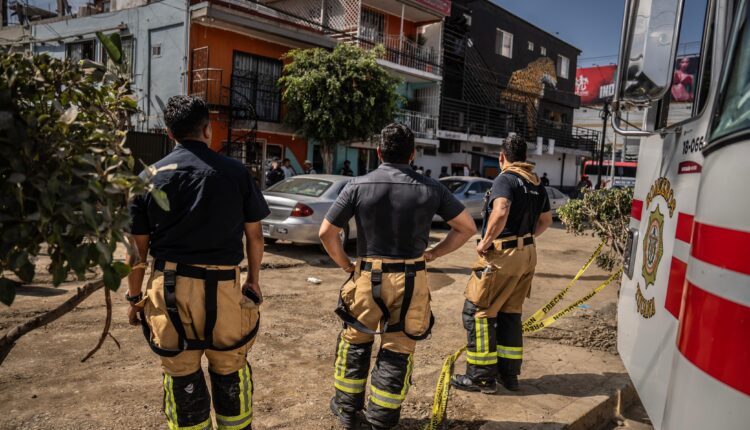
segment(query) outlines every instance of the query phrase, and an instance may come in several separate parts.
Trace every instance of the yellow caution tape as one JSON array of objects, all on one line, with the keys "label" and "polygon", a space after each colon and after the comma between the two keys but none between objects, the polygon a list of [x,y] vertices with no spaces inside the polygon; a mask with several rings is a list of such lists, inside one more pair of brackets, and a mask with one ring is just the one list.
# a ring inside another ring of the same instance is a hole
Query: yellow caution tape
[{"label": "yellow caution tape", "polygon": [[[569,284],[551,300],[524,323],[523,328],[523,333],[532,333],[549,326],[601,291],[622,273],[622,267],[613,273],[608,279],[581,298],[569,306],[549,317],[544,318],[567,293],[575,282],[579,279],[588,268],[602,249],[604,242],[602,242]],[[447,415],[450,386],[450,381],[456,361],[467,348],[463,347],[454,353],[446,357],[440,375],[436,388],[430,420],[423,430],[440,430]]]},{"label": "yellow caution tape", "polygon": [[437,385],[436,392],[435,391],[433,406],[430,420],[423,430],[437,430],[442,427],[443,422],[446,417],[450,386],[450,380],[453,370],[455,362],[466,349],[466,347],[463,347],[451,355],[447,356],[444,362]]},{"label": "yellow caution tape", "polygon": [[543,318],[561,301],[576,282],[584,273],[592,263],[600,252],[605,242],[602,241],[586,262],[567,286],[551,299],[550,301],[537,311],[523,323],[524,330],[528,326],[532,325]]},{"label": "yellow caution tape", "polygon": [[539,331],[549,326],[581,304],[585,303],[587,301],[602,290],[622,273],[623,268],[620,268],[605,281],[590,292],[564,309],[545,319],[540,321],[523,327],[523,333],[531,333]]}]

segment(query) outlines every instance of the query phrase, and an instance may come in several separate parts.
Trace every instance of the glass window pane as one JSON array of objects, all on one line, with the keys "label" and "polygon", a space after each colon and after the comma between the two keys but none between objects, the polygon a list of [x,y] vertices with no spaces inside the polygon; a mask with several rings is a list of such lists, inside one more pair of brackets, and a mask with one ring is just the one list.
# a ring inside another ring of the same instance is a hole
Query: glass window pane
[{"label": "glass window pane", "polygon": [[744,8],[739,26],[739,33],[734,43],[734,49],[731,55],[727,74],[722,84],[723,89],[721,94],[718,108],[712,124],[713,128],[710,139],[715,140],[733,133],[750,128],[750,32],[748,28],[748,19],[750,19],[750,8],[747,3],[743,1]]},{"label": "glass window pane", "polygon": [[305,196],[318,197],[322,195],[332,184],[332,182],[323,180],[295,177],[287,179],[271,187],[268,191]]}]

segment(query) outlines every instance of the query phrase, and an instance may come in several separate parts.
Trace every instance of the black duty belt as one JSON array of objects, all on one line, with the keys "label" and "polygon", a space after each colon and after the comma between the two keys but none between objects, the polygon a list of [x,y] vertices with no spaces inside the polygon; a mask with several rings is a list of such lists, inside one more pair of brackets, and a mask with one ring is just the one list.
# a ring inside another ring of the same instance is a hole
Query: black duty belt
[{"label": "black duty belt", "polygon": [[[251,341],[257,334],[260,324],[260,319],[254,329],[235,344],[227,347],[218,347],[213,344],[213,332],[217,317],[217,297],[218,281],[236,280],[236,269],[215,270],[182,264],[177,264],[175,270],[165,270],[166,262],[158,258],[154,263],[154,270],[162,271],[164,278],[164,292],[167,314],[178,335],[178,344],[177,349],[168,349],[157,346],[152,340],[150,328],[146,322],[144,309],[140,311],[143,332],[152,350],[160,356],[173,357],[186,350],[200,350],[209,349],[219,351],[227,351],[239,348]],[[205,311],[204,340],[187,338],[179,313],[176,296],[176,280],[177,276],[204,280],[205,296]],[[257,304],[260,300],[249,290],[246,295]]]},{"label": "black duty belt", "polygon": [[[410,306],[414,291],[416,273],[427,269],[424,261],[419,261],[412,263],[382,263],[381,270],[373,271],[371,262],[361,261],[359,270],[371,272],[371,286],[373,298],[383,314],[382,321],[383,331],[378,331],[370,329],[358,320],[349,310],[339,294],[339,300],[335,313],[341,318],[345,325],[367,334],[378,335],[386,333],[402,332],[408,337],[414,340],[422,340],[428,338],[434,324],[434,316],[431,311],[429,325],[426,331],[420,335],[413,335],[407,332],[405,328],[406,317]],[[396,324],[389,324],[390,312],[382,299],[382,273],[405,273],[404,295],[401,306],[400,319]],[[353,272],[344,285],[353,279]]]},{"label": "black duty belt", "polygon": [[[518,240],[511,240],[503,241],[503,238],[497,239],[502,242],[501,249],[503,250],[517,248],[518,244]],[[534,236],[527,236],[522,239],[523,245],[526,246],[534,244]]]}]

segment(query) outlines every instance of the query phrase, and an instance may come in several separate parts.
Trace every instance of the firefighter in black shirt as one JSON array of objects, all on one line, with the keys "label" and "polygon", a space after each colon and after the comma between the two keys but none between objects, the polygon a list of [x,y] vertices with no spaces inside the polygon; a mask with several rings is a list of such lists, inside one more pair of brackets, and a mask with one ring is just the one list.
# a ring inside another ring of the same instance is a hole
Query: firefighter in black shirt
[{"label": "firefighter in black shirt", "polygon": [[[262,300],[258,274],[264,248],[260,221],[270,213],[266,202],[245,166],[210,149],[211,133],[208,106],[199,98],[176,96],[169,99],[164,115],[169,135],[179,143],[172,152],[154,165],[158,172],[152,179],[153,184],[167,195],[170,210],[164,211],[150,194],[136,197],[128,206],[132,218],[130,234],[139,254],[128,257],[133,269],[128,278],[129,321],[134,325],[141,323],[149,345],[161,357],[164,393],[163,407],[170,429],[212,429],[210,411],[212,399],[219,429],[250,429],[252,421],[252,373],[246,357],[258,329],[258,306]],[[244,258],[242,234],[246,237],[248,273],[245,283],[241,285],[239,264]],[[210,396],[200,364],[204,353],[208,360],[212,390]],[[144,295],[142,286],[148,252],[155,258]]]},{"label": "firefighter in black shirt", "polygon": [[[344,189],[328,213],[320,231],[321,240],[333,260],[347,272],[353,272],[353,278],[342,287],[337,314],[345,321],[345,327],[338,338],[334,381],[335,395],[331,400],[331,409],[347,428],[359,428],[360,412],[364,407],[366,386],[374,335],[381,334],[381,347],[372,373],[366,419],[372,429],[389,429],[398,424],[401,406],[410,385],[416,341],[427,337],[434,321],[431,314],[425,264],[462,246],[476,231],[474,221],[449,190],[437,181],[415,172],[409,166],[415,155],[414,136],[405,125],[391,124],[383,129],[377,152],[383,164],[371,173],[353,179]],[[338,234],[353,215],[357,219],[357,264],[352,263],[343,248]],[[426,252],[432,219],[435,214],[441,215],[452,228],[444,240]]]},{"label": "firefighter in black shirt", "polygon": [[496,380],[512,391],[518,390],[518,382],[523,354],[521,315],[523,302],[529,294],[536,265],[535,238],[542,234],[552,223],[550,205],[545,188],[533,170],[533,165],[526,162],[527,145],[523,139],[514,136],[506,140],[502,147],[500,161],[502,172],[495,180],[486,204],[483,237],[477,245],[478,261],[474,264],[465,293],[466,300],[463,311],[464,326],[467,331],[467,367],[465,375],[455,375],[451,380],[451,384],[458,389],[491,393],[496,392]]}]

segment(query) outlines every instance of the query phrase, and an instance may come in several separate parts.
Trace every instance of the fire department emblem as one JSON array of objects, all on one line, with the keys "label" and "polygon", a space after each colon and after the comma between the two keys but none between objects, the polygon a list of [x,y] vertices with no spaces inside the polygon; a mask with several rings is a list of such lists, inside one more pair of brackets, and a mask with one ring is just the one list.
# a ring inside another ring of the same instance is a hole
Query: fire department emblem
[{"label": "fire department emblem", "polygon": [[642,273],[647,287],[654,284],[658,267],[663,255],[663,236],[664,218],[658,206],[650,213],[643,243],[643,264]]},{"label": "fire department emblem", "polygon": [[[660,176],[653,184],[646,198],[645,204],[647,208],[653,208],[650,213],[643,238],[643,258],[642,273],[645,283],[644,289],[638,282],[635,296],[638,313],[645,318],[651,318],[656,312],[656,306],[654,296],[647,297],[644,293],[650,285],[654,285],[659,267],[663,256],[664,248],[663,240],[665,219],[666,214],[671,219],[676,208],[676,201],[674,197],[674,192],[668,179]],[[657,202],[653,205],[657,197],[661,197],[666,205],[665,213],[661,213],[665,204]]]}]

